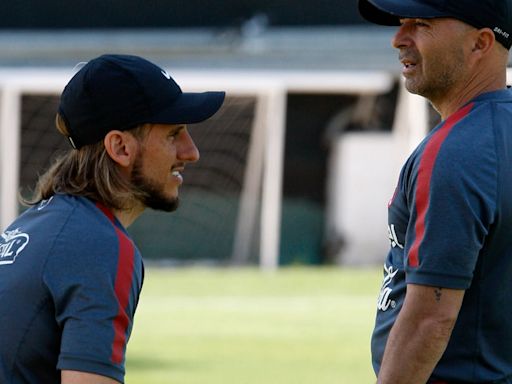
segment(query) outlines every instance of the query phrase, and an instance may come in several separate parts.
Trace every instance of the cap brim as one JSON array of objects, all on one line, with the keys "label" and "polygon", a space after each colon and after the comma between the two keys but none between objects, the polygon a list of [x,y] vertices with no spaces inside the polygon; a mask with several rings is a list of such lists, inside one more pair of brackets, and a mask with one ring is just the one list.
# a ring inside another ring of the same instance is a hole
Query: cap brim
[{"label": "cap brim", "polygon": [[213,116],[221,107],[225,98],[225,92],[206,92],[202,93],[183,93],[168,107],[153,116],[152,120],[147,123],[172,124],[192,124],[201,122]]},{"label": "cap brim", "polygon": [[431,18],[444,17],[448,16],[438,10],[431,7],[427,4],[413,0],[359,0],[358,5],[360,14],[367,20],[376,24],[392,26],[400,25],[400,18]]}]

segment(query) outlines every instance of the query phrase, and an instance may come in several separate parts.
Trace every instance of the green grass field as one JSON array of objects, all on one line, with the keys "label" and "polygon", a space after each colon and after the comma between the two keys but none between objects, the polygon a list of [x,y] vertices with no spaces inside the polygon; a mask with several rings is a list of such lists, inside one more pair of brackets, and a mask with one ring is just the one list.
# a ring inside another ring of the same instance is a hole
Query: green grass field
[{"label": "green grass field", "polygon": [[369,342],[374,320],[376,300],[381,280],[380,269],[300,268],[284,268],[275,273],[264,273],[256,269],[166,269],[148,268],[131,339],[128,347],[126,383],[131,384],[215,384],[219,383],[252,384],[354,384],[375,382],[370,362]]}]

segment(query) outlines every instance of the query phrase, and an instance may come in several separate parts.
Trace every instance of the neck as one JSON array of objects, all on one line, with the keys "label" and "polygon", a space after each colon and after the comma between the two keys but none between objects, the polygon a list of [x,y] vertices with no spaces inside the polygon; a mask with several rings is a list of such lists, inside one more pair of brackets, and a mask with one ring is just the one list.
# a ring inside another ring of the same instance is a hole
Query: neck
[{"label": "neck", "polygon": [[447,118],[473,99],[481,94],[506,88],[506,66],[497,68],[495,64],[485,65],[487,63],[481,63],[480,67],[474,71],[456,85],[452,87],[446,92],[436,97],[430,99],[433,106],[438,112],[443,120]]},{"label": "neck", "polygon": [[125,228],[127,228],[143,213],[144,209],[143,205],[138,204],[130,209],[119,210],[113,209],[112,211],[114,215]]},{"label": "neck", "polygon": [[436,100],[431,100],[432,105],[441,116],[442,120],[446,120],[450,116],[461,108],[476,97],[484,93],[500,90],[506,88],[506,84],[504,81],[503,84],[498,85],[494,86],[488,86],[480,87],[473,85],[473,87],[470,85],[462,92],[452,98],[445,98],[444,102],[442,101],[436,102]]}]

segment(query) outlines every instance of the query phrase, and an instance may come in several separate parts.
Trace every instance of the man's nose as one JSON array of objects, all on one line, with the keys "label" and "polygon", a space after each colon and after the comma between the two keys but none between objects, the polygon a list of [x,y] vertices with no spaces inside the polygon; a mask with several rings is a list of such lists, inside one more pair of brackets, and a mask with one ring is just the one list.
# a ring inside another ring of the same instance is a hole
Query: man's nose
[{"label": "man's nose", "polygon": [[200,154],[198,149],[188,131],[184,131],[181,136],[178,148],[178,159],[189,162],[196,162],[200,159]]},{"label": "man's nose", "polygon": [[404,47],[409,46],[411,43],[410,28],[407,24],[402,24],[398,29],[391,41],[393,47],[398,49]]}]

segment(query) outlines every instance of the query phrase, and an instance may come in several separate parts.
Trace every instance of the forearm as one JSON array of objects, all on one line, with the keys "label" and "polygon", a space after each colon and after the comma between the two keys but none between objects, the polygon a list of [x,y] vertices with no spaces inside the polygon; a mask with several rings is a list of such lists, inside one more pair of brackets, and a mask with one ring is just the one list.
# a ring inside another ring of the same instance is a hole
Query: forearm
[{"label": "forearm", "polygon": [[439,324],[435,322],[426,321],[420,324],[416,324],[405,316],[399,316],[397,323],[394,326],[388,340],[378,379],[378,384],[425,384],[430,376],[434,368],[441,357],[447,345],[451,331],[451,327],[447,324]]},{"label": "forearm", "polygon": [[425,384],[432,373],[447,346],[462,301],[463,291],[455,291],[445,290],[444,295],[439,295],[439,289],[431,287],[408,286],[408,291],[404,305],[390,333],[378,377],[378,384]]},{"label": "forearm", "polygon": [[62,384],[119,384],[119,382],[113,379],[107,377],[86,372],[75,371],[69,370],[63,370],[61,373],[61,380]]}]

